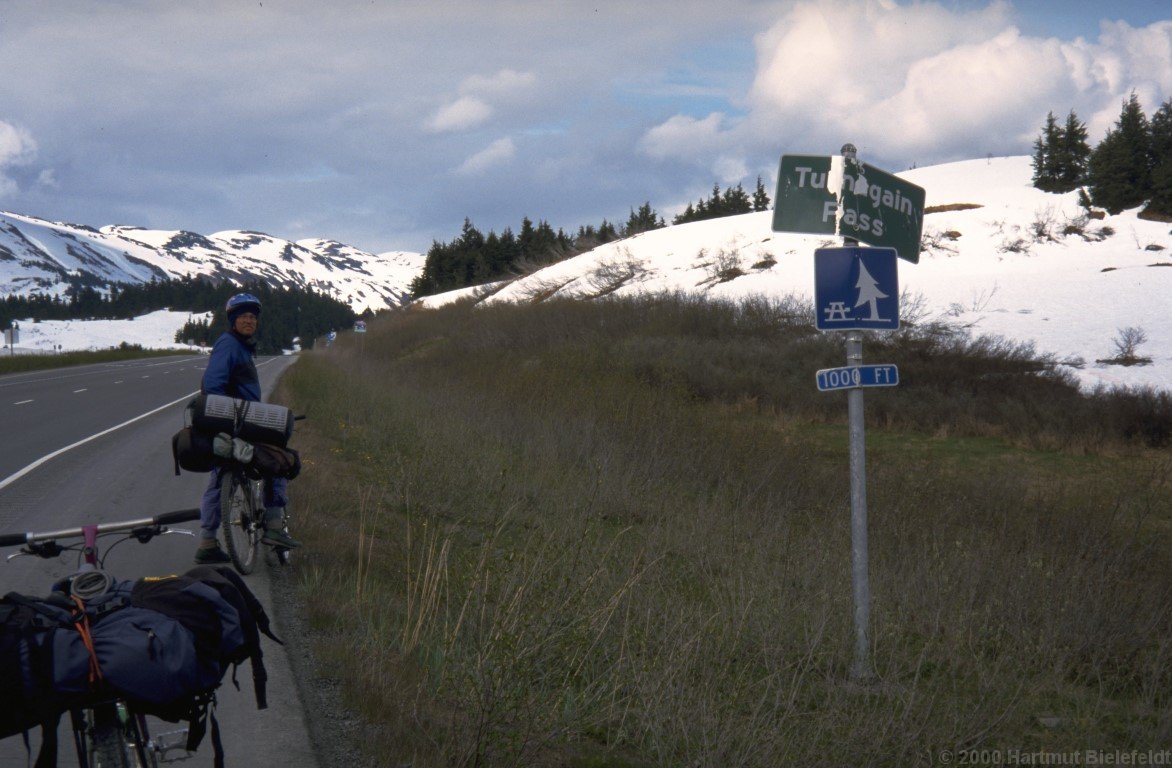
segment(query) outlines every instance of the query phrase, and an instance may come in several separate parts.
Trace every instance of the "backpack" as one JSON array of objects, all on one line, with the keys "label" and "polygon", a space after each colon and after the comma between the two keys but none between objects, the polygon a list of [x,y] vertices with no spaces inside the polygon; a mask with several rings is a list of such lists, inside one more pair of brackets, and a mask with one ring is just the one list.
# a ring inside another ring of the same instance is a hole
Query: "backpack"
[{"label": "backpack", "polygon": [[173,457],[175,465],[175,474],[179,476],[181,468],[189,472],[204,473],[212,471],[217,463],[213,448],[213,435],[196,430],[190,426],[185,426],[173,436],[172,441]]},{"label": "backpack", "polygon": [[34,726],[52,721],[52,727],[55,733],[57,719],[66,708],[64,703],[52,688],[52,655],[51,632],[55,624],[33,608],[10,600],[7,596],[0,601],[0,691],[3,691],[4,706],[0,708],[0,739],[26,732]]},{"label": "backpack", "polygon": [[[262,633],[279,644],[284,643],[272,633],[269,619],[262,605],[238,574],[225,567],[199,566],[180,576],[142,579],[135,583],[131,595],[132,604],[167,614],[192,629],[199,652],[204,659],[214,659],[221,678],[229,666],[236,668],[247,659],[251,664],[257,708],[264,709],[267,705],[265,683],[267,679],[259,637]],[[219,618],[218,632],[212,632],[210,628],[215,622],[206,613],[210,606]]]},{"label": "backpack", "polygon": [[223,763],[214,711],[215,692],[229,668],[251,659],[257,708],[267,707],[260,633],[280,642],[271,631],[265,609],[235,572],[204,566],[183,575],[113,583],[108,591],[79,604],[60,591],[41,599],[10,593],[0,600],[0,685],[5,705],[0,715],[0,738],[24,732],[39,724],[44,735],[37,766],[56,764],[56,726],[63,711],[112,695],[128,700],[140,712],[174,722],[189,721],[188,751],[194,751],[202,740],[210,717],[217,764]]},{"label": "backpack", "polygon": [[265,479],[276,478],[294,479],[299,475],[301,468],[301,463],[298,452],[293,449],[262,443],[254,443],[253,448],[253,457],[248,466],[249,472],[252,476]]}]

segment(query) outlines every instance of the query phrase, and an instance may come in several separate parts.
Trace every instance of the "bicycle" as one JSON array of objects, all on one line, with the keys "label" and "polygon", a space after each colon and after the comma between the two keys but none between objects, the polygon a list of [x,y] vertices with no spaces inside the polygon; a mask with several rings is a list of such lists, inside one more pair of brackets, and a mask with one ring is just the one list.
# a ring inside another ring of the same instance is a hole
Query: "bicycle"
[{"label": "bicycle", "polygon": [[[251,574],[255,569],[258,554],[265,529],[265,480],[252,477],[243,463],[231,462],[224,465],[221,470],[221,526],[224,536],[227,552],[236,570],[245,575]],[[272,551],[277,563],[287,566],[291,561],[291,552],[287,547],[273,546]],[[288,513],[282,519],[283,531],[288,534]]]},{"label": "bicycle", "polygon": [[[186,747],[188,732],[186,728],[151,736],[144,715],[123,699],[112,696],[69,708],[74,743],[80,768],[155,768],[167,752]],[[106,557],[116,545],[133,538],[144,544],[159,535],[177,534],[196,535],[191,531],[166,527],[174,524],[200,520],[199,508],[165,513],[153,517],[117,522],[85,525],[75,528],[43,532],[0,534],[0,548],[22,546],[21,550],[7,557],[8,561],[21,556],[36,556],[50,560],[67,551],[79,552],[79,570],[68,580],[75,594],[91,589],[96,581],[108,583],[104,565]],[[99,552],[98,539],[114,534],[126,534],[106,548],[105,553]],[[55,734],[46,734],[55,757],[56,741]],[[82,539],[74,544],[61,545],[60,540]]]}]

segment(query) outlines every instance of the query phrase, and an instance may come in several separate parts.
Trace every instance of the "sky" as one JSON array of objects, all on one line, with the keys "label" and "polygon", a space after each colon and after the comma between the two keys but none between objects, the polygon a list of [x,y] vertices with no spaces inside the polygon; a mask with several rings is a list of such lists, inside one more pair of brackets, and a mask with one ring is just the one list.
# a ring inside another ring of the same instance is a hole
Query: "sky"
[{"label": "sky", "polygon": [[0,210],[95,227],[120,224],[207,234],[244,228],[288,239],[331,238],[370,252],[419,251],[457,237],[466,218],[483,231],[518,230],[524,216],[573,232],[581,225],[623,221],[645,201],[667,218],[720,185],[772,186],[781,154],[833,154],[849,140],[867,163],[893,171],[966,159],[1029,154],[1049,111],[1062,118],[1073,109],[1097,143],[1115,121],[1132,90],[1149,116],[1172,96],[1172,1],[998,0],[724,0],[592,0],[330,0],[0,0]]}]

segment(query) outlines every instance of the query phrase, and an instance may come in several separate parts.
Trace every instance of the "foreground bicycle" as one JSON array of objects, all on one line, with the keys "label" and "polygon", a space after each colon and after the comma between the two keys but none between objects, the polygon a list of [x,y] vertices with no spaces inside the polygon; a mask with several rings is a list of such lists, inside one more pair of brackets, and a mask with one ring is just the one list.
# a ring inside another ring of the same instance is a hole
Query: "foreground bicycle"
[{"label": "foreground bicycle", "polygon": [[[24,555],[52,559],[68,551],[78,552],[80,564],[77,573],[53,585],[53,595],[40,601],[11,593],[2,599],[9,618],[22,607],[68,605],[69,599],[80,609],[71,616],[72,625],[65,629],[38,615],[43,631],[77,631],[84,636],[91,660],[89,693],[67,695],[45,690],[45,701],[64,702],[55,715],[42,721],[44,736],[37,765],[56,765],[56,720],[68,710],[80,768],[154,768],[172,750],[192,751],[202,736],[206,722],[189,719],[190,726],[151,737],[143,709],[124,696],[109,693],[113,686],[102,676],[91,632],[91,608],[98,605],[93,632],[110,619],[102,617],[125,607],[125,602],[101,602],[119,584],[103,568],[109,552],[121,542],[133,539],[145,544],[160,535],[175,534],[196,535],[192,532],[167,526],[199,519],[199,509],[188,509],[137,519],[42,532],[0,534],[0,548],[21,547],[8,561]],[[213,678],[211,688],[178,702],[190,714],[200,705],[206,717],[219,683]],[[145,635],[152,661],[163,648],[174,657],[181,649],[166,645],[166,636],[151,630]],[[8,734],[19,733],[22,725],[11,726],[19,718],[26,733],[37,721],[30,713],[7,712]],[[213,744],[219,756],[218,728],[212,714]],[[261,687],[257,689],[258,706],[263,706],[263,668],[261,664]],[[119,537],[101,552],[100,539]],[[155,584],[185,577],[140,580]],[[237,615],[242,628],[246,625],[244,608]],[[41,687],[50,686],[53,681],[34,678]],[[5,693],[20,701],[20,689]],[[261,629],[271,637],[266,616]],[[35,652],[27,645],[24,652],[27,660]],[[163,685],[168,681],[152,679],[152,684]],[[196,738],[190,739],[189,728],[196,730]],[[258,672],[254,658],[254,683]],[[258,602],[254,609],[264,616]]]}]

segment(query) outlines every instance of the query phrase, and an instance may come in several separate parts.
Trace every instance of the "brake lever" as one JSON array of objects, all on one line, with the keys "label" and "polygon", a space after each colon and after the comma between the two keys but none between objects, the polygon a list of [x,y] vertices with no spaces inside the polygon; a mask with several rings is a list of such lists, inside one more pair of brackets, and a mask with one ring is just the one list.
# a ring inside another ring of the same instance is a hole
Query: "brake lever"
[{"label": "brake lever", "polygon": [[16,553],[7,556],[6,561],[10,561],[15,558],[22,556],[35,556],[46,559],[55,558],[69,549],[60,545],[55,541],[50,541],[28,544]]}]

